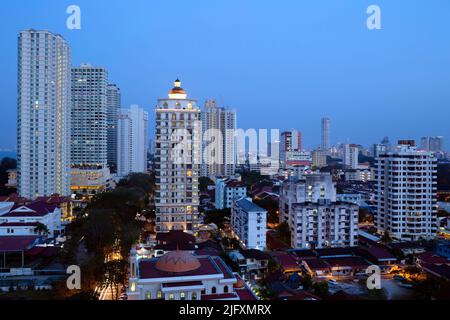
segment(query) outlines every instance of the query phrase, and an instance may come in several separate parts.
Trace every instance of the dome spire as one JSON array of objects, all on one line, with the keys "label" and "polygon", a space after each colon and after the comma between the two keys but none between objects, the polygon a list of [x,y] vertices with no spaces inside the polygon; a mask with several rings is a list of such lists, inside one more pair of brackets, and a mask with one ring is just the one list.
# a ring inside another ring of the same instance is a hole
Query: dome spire
[{"label": "dome spire", "polygon": [[172,99],[185,99],[187,98],[187,94],[183,88],[181,88],[181,79],[180,81],[178,77],[174,82],[174,88],[171,89],[169,93],[169,98]]}]

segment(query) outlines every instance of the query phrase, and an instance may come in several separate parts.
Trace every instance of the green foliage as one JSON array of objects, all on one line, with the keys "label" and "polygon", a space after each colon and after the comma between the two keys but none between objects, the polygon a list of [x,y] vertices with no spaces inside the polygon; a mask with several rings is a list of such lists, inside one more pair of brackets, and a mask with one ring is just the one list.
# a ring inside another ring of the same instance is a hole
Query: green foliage
[{"label": "green foliage", "polygon": [[230,219],[231,215],[231,210],[229,209],[225,209],[221,210],[210,210],[205,212],[204,215],[204,220],[205,224],[209,224],[212,223],[216,224],[219,228],[223,228],[228,219]]},{"label": "green foliage", "polygon": [[288,223],[286,222],[282,222],[284,223],[279,224],[276,229],[277,232],[280,240],[284,242],[285,244],[290,245],[291,241],[291,234]]}]

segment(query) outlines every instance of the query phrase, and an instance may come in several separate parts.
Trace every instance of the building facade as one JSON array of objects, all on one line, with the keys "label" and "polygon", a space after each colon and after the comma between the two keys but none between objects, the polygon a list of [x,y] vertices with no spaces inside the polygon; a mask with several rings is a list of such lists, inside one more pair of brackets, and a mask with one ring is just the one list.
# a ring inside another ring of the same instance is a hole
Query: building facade
[{"label": "building facade", "polygon": [[121,93],[120,89],[117,85],[113,84],[108,84],[107,89],[107,162],[111,172],[113,173],[117,173],[118,157],[118,120],[121,107]]},{"label": "building facade", "polygon": [[331,175],[323,174],[307,174],[299,179],[291,178],[284,182],[281,188],[279,205],[280,217],[280,223],[287,223],[291,232],[291,246],[295,248],[309,248],[344,247],[357,246],[358,218],[359,207],[351,203],[342,203],[336,201],[336,190]]},{"label": "building facade", "polygon": [[377,183],[375,200],[376,204],[376,211],[375,220],[378,231],[382,233],[389,232],[390,236],[396,239],[406,241],[431,238],[436,235],[437,227],[437,161],[431,152],[417,150],[417,148],[411,145],[400,144],[396,149],[380,155],[376,158],[375,169],[375,179]]},{"label": "building facade", "polygon": [[232,208],[234,200],[239,199],[247,195],[247,189],[244,183],[240,181],[228,179],[229,178],[217,178],[215,185],[215,208],[219,210],[228,208]]},{"label": "building facade", "polygon": [[198,228],[199,183],[202,148],[202,137],[200,109],[198,108],[196,100],[188,99],[187,94],[181,87],[181,82],[177,79],[174,87],[169,93],[169,98],[159,99],[156,109],[156,144],[155,153],[156,187],[155,203],[156,207],[156,224],[157,232],[167,232],[171,230],[183,230],[194,234]]},{"label": "building facade", "polygon": [[234,201],[231,216],[231,226],[234,236],[240,241],[242,248],[264,250],[266,247],[266,231],[267,211],[252,202],[251,198],[244,198]]},{"label": "building facade", "polygon": [[358,169],[358,163],[359,149],[357,145],[353,144],[345,144],[343,147],[343,164],[345,168],[352,169]]},{"label": "building facade", "polygon": [[319,149],[312,151],[312,165],[318,168],[326,167],[327,165],[327,151],[325,150]]},{"label": "building facade", "polygon": [[201,175],[207,177],[213,178],[217,176],[231,176],[235,173],[236,159],[236,145],[235,141],[236,119],[236,112],[225,108],[217,107],[215,100],[207,100],[205,104],[205,110],[201,112],[201,116],[203,135],[203,158],[201,170]]},{"label": "building facade", "polygon": [[18,190],[21,196],[31,199],[41,196],[57,193],[63,195],[70,195],[70,151],[71,69],[71,50],[67,42],[62,36],[46,31],[27,30],[20,32],[18,40],[18,140]]},{"label": "building facade", "polygon": [[117,174],[122,177],[123,177],[131,173],[143,173],[147,172],[148,132],[148,113],[138,106],[133,104],[129,109],[121,109],[120,112],[118,122],[118,143],[117,147],[118,151],[118,167]]}]

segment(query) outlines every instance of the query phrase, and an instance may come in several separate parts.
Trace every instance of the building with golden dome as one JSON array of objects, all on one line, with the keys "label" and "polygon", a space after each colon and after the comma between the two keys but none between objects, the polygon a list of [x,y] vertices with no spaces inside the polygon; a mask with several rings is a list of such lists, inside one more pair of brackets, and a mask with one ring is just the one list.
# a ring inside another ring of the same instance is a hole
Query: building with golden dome
[{"label": "building with golden dome", "polygon": [[157,232],[167,232],[171,230],[181,230],[195,234],[198,228],[198,218],[199,190],[198,186],[202,152],[202,134],[200,116],[200,110],[197,105],[197,100],[189,99],[186,92],[181,86],[181,82],[178,78],[174,83],[174,87],[169,92],[169,97],[158,100],[156,111],[155,167],[156,171],[156,193],[155,197],[156,209],[156,226]]},{"label": "building with golden dome", "polygon": [[158,258],[149,259],[140,256],[136,250],[132,250],[130,258],[130,273],[128,297],[129,300],[249,300],[258,299],[237,274],[233,273],[221,258],[217,256],[196,256],[187,251],[178,250],[169,252]]}]

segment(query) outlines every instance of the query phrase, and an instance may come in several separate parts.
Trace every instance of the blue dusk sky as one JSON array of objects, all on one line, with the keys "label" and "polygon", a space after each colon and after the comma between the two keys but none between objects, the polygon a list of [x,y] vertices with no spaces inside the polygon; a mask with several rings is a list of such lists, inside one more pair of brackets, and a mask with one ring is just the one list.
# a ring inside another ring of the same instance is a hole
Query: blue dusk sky
[{"label": "blue dusk sky", "polygon": [[[154,126],[153,110],[157,99],[166,96],[175,78],[180,77],[190,97],[198,99],[202,107],[205,99],[214,98],[222,105],[237,109],[239,128],[259,128],[300,129],[303,133],[305,147],[316,147],[320,141],[320,119],[325,116],[331,119],[331,141],[372,144],[387,136],[393,141],[399,138],[417,139],[425,135],[442,135],[450,139],[450,0],[330,0],[310,1],[288,0],[273,1],[257,0],[41,0],[1,1],[0,99],[2,114],[0,121],[0,148],[14,148],[16,143],[17,58],[17,34],[22,29],[45,29],[63,35],[71,45],[74,65],[87,63],[108,68],[110,81],[121,86],[123,107],[136,103],[150,112],[150,129]],[[382,15],[382,30],[367,30],[367,7],[372,4],[380,5]],[[81,30],[66,29],[67,7],[73,3],[81,8]]]}]

